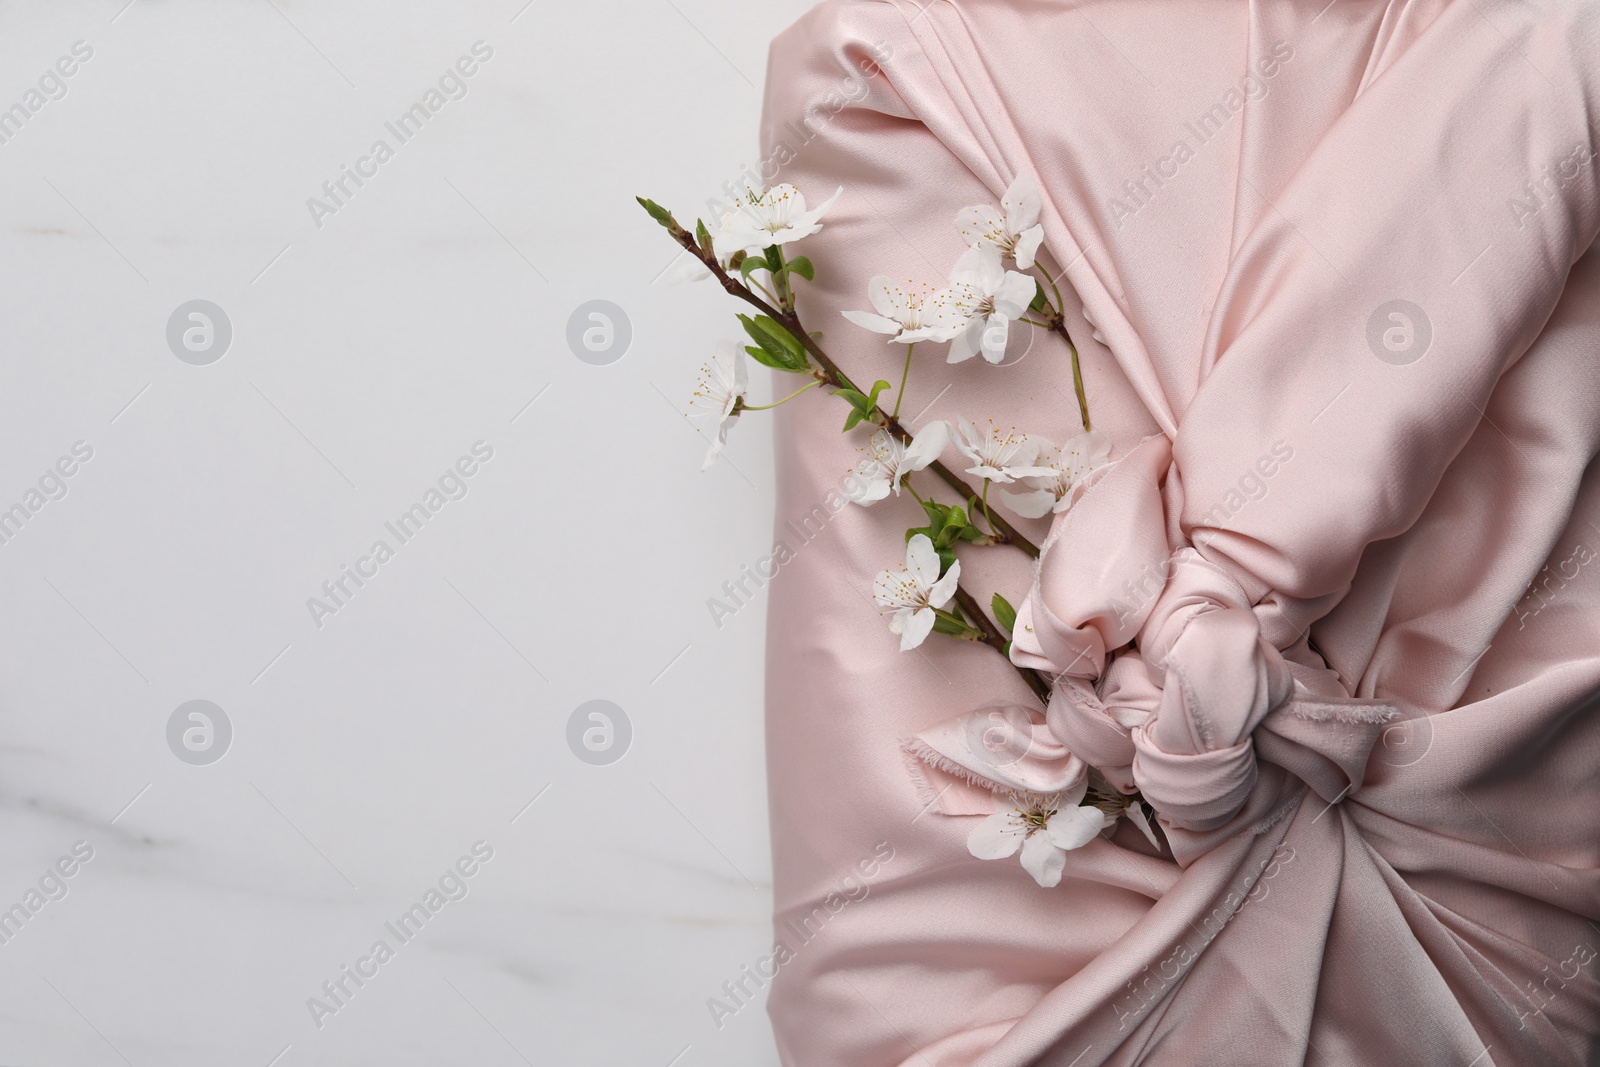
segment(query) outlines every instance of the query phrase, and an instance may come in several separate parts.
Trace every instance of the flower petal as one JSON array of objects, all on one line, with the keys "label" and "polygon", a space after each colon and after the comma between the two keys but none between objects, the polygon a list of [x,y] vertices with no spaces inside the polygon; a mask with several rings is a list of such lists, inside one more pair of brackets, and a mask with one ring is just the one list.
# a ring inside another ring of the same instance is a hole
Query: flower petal
[{"label": "flower petal", "polygon": [[987,481],[991,481],[1000,484],[1009,484],[1014,480],[1010,473],[1003,468],[981,463],[969,469],[965,472]]},{"label": "flower petal", "polygon": [[1042,243],[1044,232],[1042,226],[1035,225],[1021,233],[1017,239],[1015,247],[1015,257],[1017,266],[1022,270],[1029,270],[1035,265],[1037,253]]},{"label": "flower petal", "polygon": [[919,589],[925,591],[933,587],[939,579],[940,560],[931,540],[925,534],[915,534],[907,543],[906,566],[911,578]]},{"label": "flower petal", "polygon": [[900,323],[883,316],[864,311],[847,310],[840,312],[844,317],[856,325],[876,333],[891,335],[899,333],[901,329]]},{"label": "flower petal", "polygon": [[1027,518],[1039,518],[1052,511],[1057,501],[1056,495],[1048,490],[1041,489],[1025,493],[1000,492],[1000,497],[1005,506],[1020,516]]},{"label": "flower petal", "polygon": [[701,471],[709,469],[721,454],[725,447],[729,430],[740,416],[734,415],[726,415],[720,419],[714,430],[711,442],[702,464]]},{"label": "flower petal", "polygon": [[809,211],[804,211],[804,199],[801,195],[798,200],[803,212],[800,220],[815,227],[814,231],[821,228],[817,223],[825,213],[833,207],[842,194],[844,186],[840,185],[832,195],[824,203]]},{"label": "flower petal", "polygon": [[959,581],[960,561],[956,560],[952,563],[948,572],[937,582],[933,584],[928,596],[928,602],[932,607],[941,608],[955,595]]},{"label": "flower petal", "polygon": [[869,438],[867,450],[872,460],[879,464],[888,476],[898,469],[905,452],[896,435],[891,435],[887,429],[880,428],[875,430]]},{"label": "flower petal", "polygon": [[924,608],[913,613],[907,618],[903,616],[900,651],[909,651],[919,646],[926,638],[932,630],[936,620],[935,612],[929,608]]},{"label": "flower petal", "polygon": [[998,812],[987,817],[972,830],[968,837],[967,844],[970,854],[979,859],[990,860],[1007,858],[1015,854],[1022,844],[1022,834],[1012,827],[1010,815],[1006,812]]},{"label": "flower petal", "polygon": [[947,354],[947,363],[952,364],[963,362],[978,354],[982,346],[982,335],[983,319],[974,317],[966,328],[955,335]]},{"label": "flower petal", "polygon": [[931,343],[943,343],[949,341],[960,332],[962,325],[934,324],[902,332],[895,340],[902,343],[911,344],[925,341]]},{"label": "flower petal", "polygon": [[887,497],[890,491],[890,478],[879,469],[878,473],[866,475],[858,495],[846,497],[861,506],[868,506]]},{"label": "flower petal", "polygon": [[1073,807],[1069,806],[1057,811],[1049,820],[1045,832],[1053,845],[1064,850],[1078,849],[1092,841],[1107,824],[1105,814],[1099,808],[1090,806]]},{"label": "flower petal", "polygon": [[992,365],[1000,363],[1004,357],[1009,334],[1009,320],[1000,313],[990,317],[980,335],[984,360]]},{"label": "flower petal", "polygon": [[992,241],[1003,236],[1004,222],[1000,213],[994,206],[985,204],[964,208],[955,216],[955,224],[968,245],[974,247],[985,241]]},{"label": "flower petal", "polygon": [[1014,271],[1007,271],[994,298],[995,307],[998,312],[1010,319],[1017,319],[1021,317],[1035,297],[1038,287],[1037,281],[1031,276]]},{"label": "flower petal", "polygon": [[[911,607],[901,595],[905,585],[905,576],[889,568],[879,572],[874,581],[873,592],[874,601],[882,607],[901,609]],[[898,633],[895,622],[891,619],[891,629]]]},{"label": "flower petal", "polygon": [[1024,172],[1016,176],[1002,197],[1001,205],[1007,230],[1010,234],[1019,234],[1038,223],[1041,205],[1040,191],[1037,184],[1031,175]]},{"label": "flower petal", "polygon": [[1061,448],[1062,468],[1073,474],[1076,481],[1094,469],[1105,464],[1109,459],[1112,447],[1110,439],[1100,431],[1096,430],[1080,434],[1069,440]]},{"label": "flower petal", "polygon": [[927,424],[915,432],[911,444],[906,448],[902,469],[906,471],[915,471],[922,470],[938,459],[948,446],[951,438],[952,428],[946,420],[936,420]]},{"label": "flower petal", "polygon": [[958,414],[956,424],[957,434],[953,441],[954,445],[964,456],[976,462],[981,462],[986,435],[974,422],[965,416]]},{"label": "flower petal", "polygon": [[879,275],[872,278],[868,285],[869,299],[876,312],[902,326],[905,322],[911,309],[911,294],[888,276]]},{"label": "flower petal", "polygon": [[981,281],[991,256],[998,257],[999,251],[996,245],[985,242],[970,247],[958,257],[949,277],[953,287],[964,284],[981,287]]},{"label": "flower petal", "polygon": [[1161,846],[1148,819],[1141,802],[1133,799],[1128,805],[1123,814],[1139,829],[1151,844],[1159,850]]},{"label": "flower petal", "polygon": [[1028,836],[1021,849],[1021,864],[1041,887],[1050,888],[1060,884],[1065,865],[1065,852],[1054,844],[1045,833],[1036,832]]},{"label": "flower petal", "polygon": [[1063,808],[1070,808],[1080,805],[1087,794],[1088,784],[1088,776],[1086,770],[1069,789],[1062,791],[1060,803]]}]

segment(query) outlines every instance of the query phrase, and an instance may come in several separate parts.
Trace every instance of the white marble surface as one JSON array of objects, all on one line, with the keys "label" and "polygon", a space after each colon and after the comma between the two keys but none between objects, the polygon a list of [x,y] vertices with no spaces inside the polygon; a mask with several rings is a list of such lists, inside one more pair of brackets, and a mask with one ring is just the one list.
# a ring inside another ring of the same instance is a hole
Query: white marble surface
[{"label": "white marble surface", "polygon": [[[0,948],[0,1063],[29,1067],[612,1064],[760,1067],[777,1061],[759,1006],[715,1026],[705,1001],[769,948],[770,887],[761,722],[761,604],[714,628],[705,600],[770,545],[771,453],[763,429],[742,428],[727,463],[699,475],[702,442],[680,415],[705,341],[726,333],[731,309],[711,290],[664,283],[672,250],[630,199],[641,192],[690,211],[754,156],[766,44],[808,0],[403,0],[78,0],[0,7],[0,109],[21,101],[79,40],[93,53],[0,147],[0,510],[53,493],[0,547],[0,910],[20,902],[28,917]],[[306,204],[480,40],[494,55],[319,228]],[[635,737],[620,762],[591,767],[568,750],[567,717],[589,699],[611,699],[631,717]],[[610,367],[580,363],[564,340],[572,309],[603,297],[631,317],[632,347]],[[234,333],[222,359],[192,366],[169,351],[166,320],[193,298],[220,305]],[[195,698],[223,708],[234,733],[220,761],[191,766],[168,748],[168,718]],[[407,544],[384,530],[480,440],[494,453]],[[385,929],[482,840],[494,853],[407,943]],[[306,602],[382,537],[395,554],[319,628]],[[319,1026],[307,1001],[382,938],[396,951]],[[79,441],[93,454],[58,484],[45,473]],[[46,873],[80,841],[93,855],[59,882]]]}]

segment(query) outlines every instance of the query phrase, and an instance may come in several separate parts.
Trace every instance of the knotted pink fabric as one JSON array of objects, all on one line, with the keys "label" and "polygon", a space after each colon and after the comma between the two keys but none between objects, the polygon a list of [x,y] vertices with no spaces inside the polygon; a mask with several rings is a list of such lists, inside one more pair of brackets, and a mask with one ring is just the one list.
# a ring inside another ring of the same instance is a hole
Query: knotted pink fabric
[{"label": "knotted pink fabric", "polygon": [[[767,724],[778,925],[813,912],[864,857],[885,855],[867,898],[840,913],[780,971],[768,1007],[789,1067],[1456,1065],[1590,1065],[1600,1053],[1600,625],[1600,253],[1600,190],[1591,117],[1600,112],[1600,6],[1572,3],[1469,4],[1460,0],[828,0],[773,44],[758,177],[844,194],[804,248],[818,277],[800,289],[800,315],[855,380],[898,379],[904,350],[845,322],[875,274],[939,284],[965,245],[952,220],[967,205],[996,202],[1019,173],[1042,188],[1043,268],[1062,288],[1096,428],[1112,437],[1113,458],[1052,521],[1014,519],[1044,550],[1035,567],[1020,551],[961,548],[962,578],[982,603],[998,590],[1020,608],[1013,657],[1058,677],[1046,709],[990,649],[937,636],[904,655],[863,593],[923,515],[908,496],[862,508],[831,504],[862,443],[814,391],[778,410],[778,533],[793,555],[769,588]],[[988,791],[1065,781],[1086,763],[1160,810],[1172,850],[1158,854],[1129,825],[1068,854],[1062,884],[1044,890],[1014,861],[978,861],[965,848]],[[1067,350],[1059,338],[1019,328],[1005,362],[946,365],[938,346],[918,346],[901,416],[912,425],[964,414],[1063,441],[1080,429]],[[1011,730],[981,740],[994,708]]]},{"label": "knotted pink fabric", "polygon": [[[1212,830],[1227,823],[1243,806],[1256,782],[1256,728],[1263,726],[1277,738],[1267,744],[1331,803],[1357,787],[1379,728],[1399,712],[1381,701],[1352,699],[1314,653],[1297,640],[1293,662],[1265,636],[1251,597],[1230,574],[1185,543],[1174,547],[1154,535],[1166,529],[1161,486],[1172,463],[1167,438],[1158,435],[1141,443],[1124,459],[1096,473],[1075,506],[1058,520],[1042,552],[1034,584],[1019,613],[1013,661],[1063,677],[1049,715],[1054,735],[1125,791],[1140,790],[1174,829]],[[1105,674],[1110,685],[1109,703],[1082,683]],[[1133,642],[1138,646],[1120,655],[1108,673],[1106,650]],[[1107,531],[1143,531],[1150,536],[1106,538]],[[1321,722],[1324,728],[1307,734],[1305,722]]]}]

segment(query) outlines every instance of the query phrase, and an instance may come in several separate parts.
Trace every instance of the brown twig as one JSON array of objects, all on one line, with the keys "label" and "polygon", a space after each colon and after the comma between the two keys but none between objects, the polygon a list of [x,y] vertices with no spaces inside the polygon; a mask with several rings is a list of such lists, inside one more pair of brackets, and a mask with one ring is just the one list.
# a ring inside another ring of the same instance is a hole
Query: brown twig
[{"label": "brown twig", "polygon": [[[982,642],[993,648],[1009,660],[1005,638],[1001,635],[970,593],[958,585],[954,597],[971,626],[980,633]],[[1038,671],[1013,665],[1043,704],[1048,705],[1050,697],[1050,684]]]},{"label": "brown twig", "polygon": [[[812,338],[791,308],[774,306],[731,277],[710,250],[699,247],[694,236],[668,215],[670,221],[663,224],[675,241],[705,266],[726,292],[748,303],[780,324],[801,344],[814,362],[813,375],[835,388],[857,388],[849,378]],[[1005,639],[968,591],[958,585],[953,597],[980,640],[1010,661]],[[997,534],[996,543],[1012,544],[1036,560],[1040,549],[1003,519],[987,514],[991,530]],[[1051,687],[1049,682],[1039,671],[1011,664],[1042,703],[1048,705]],[[970,504],[975,496],[965,482],[937,460],[928,467]],[[907,441],[912,437],[894,416],[875,409],[870,421]]]},{"label": "brown twig", "polygon": [[[794,311],[775,307],[728,274],[712,252],[698,247],[692,233],[675,224],[667,227],[674,240],[698,259],[713,275],[726,292],[748,303],[780,324],[802,345],[821,371],[827,384],[835,388],[858,388],[806,331]],[[999,543],[1011,544],[1036,560],[1040,549],[1004,518],[993,517],[994,528]],[[973,493],[965,481],[941,462],[936,461],[928,467],[965,500],[971,500]],[[909,442],[912,436],[898,420],[881,410],[875,410],[868,420]]]}]

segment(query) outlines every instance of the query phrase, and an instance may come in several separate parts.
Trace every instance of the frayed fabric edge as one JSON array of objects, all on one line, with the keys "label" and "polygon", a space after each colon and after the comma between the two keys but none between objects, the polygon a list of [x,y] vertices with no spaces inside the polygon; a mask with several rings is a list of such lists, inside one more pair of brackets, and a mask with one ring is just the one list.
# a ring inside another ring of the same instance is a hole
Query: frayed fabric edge
[{"label": "frayed fabric edge", "polygon": [[1260,837],[1291,813],[1297,811],[1307,796],[1311,792],[1310,788],[1302,783],[1302,786],[1276,808],[1256,822],[1251,829],[1251,837]]},{"label": "frayed fabric edge", "polygon": [[1305,720],[1320,722],[1338,722],[1354,725],[1382,725],[1393,721],[1400,713],[1393,705],[1379,704],[1353,699],[1346,701],[1331,698],[1309,699],[1293,699],[1285,708],[1286,713]]},{"label": "frayed fabric edge", "polygon": [[906,734],[900,738],[900,745],[909,765],[912,778],[920,799],[929,806],[937,803],[941,794],[935,792],[924,771],[926,765],[996,794],[1007,792],[1006,787],[984,777],[941,754],[916,735]]}]

